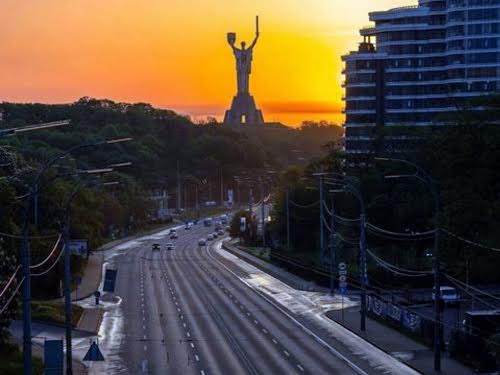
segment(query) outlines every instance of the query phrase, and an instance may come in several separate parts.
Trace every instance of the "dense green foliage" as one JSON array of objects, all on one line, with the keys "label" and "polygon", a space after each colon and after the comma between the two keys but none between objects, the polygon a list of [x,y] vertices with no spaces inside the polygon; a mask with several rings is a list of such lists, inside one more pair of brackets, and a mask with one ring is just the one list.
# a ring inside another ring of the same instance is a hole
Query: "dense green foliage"
[{"label": "dense green foliage", "polygon": [[[447,234],[445,230],[470,240],[496,248],[500,248],[500,234],[497,229],[500,224],[500,172],[498,168],[500,157],[500,127],[488,124],[484,116],[471,116],[460,112],[460,118],[456,120],[457,125],[420,133],[421,139],[416,153],[385,155],[410,160],[421,166],[435,181],[440,192],[441,208],[439,216],[440,237],[439,248],[441,253],[444,272],[464,281],[476,284],[500,283],[498,271],[500,264],[500,253],[470,245]],[[288,170],[281,179],[275,201],[271,234],[277,247],[286,248],[286,208],[285,191],[288,187],[290,201],[291,255],[299,257],[313,265],[319,265],[319,204],[309,207],[303,207],[318,201],[320,195],[309,187],[318,187],[318,182],[312,178],[312,173],[322,170],[340,172],[352,176],[351,181],[361,190],[366,208],[368,222],[380,228],[399,233],[416,233],[434,229],[434,204],[432,195],[427,186],[415,178],[385,179],[384,174],[415,174],[415,169],[393,162],[383,162],[372,159],[367,165],[346,169],[345,156],[336,147],[330,147],[329,156],[319,163],[315,162],[304,168]],[[422,241],[402,241],[367,230],[368,248],[380,258],[397,266],[412,270],[432,270],[432,238]],[[337,240],[335,244],[338,260],[347,261],[352,271],[357,272],[357,261],[359,234],[359,222],[336,220]],[[400,288],[406,286],[432,286],[432,277],[416,278],[402,277],[386,270],[370,259],[369,268],[370,280],[374,286]],[[357,201],[352,195],[338,192],[333,195],[337,214],[348,219],[359,218],[360,210]],[[487,118],[495,118],[495,105],[500,101],[491,99],[491,110]],[[332,195],[328,194],[327,203],[331,206]],[[326,217],[329,225],[330,218],[327,213]]]},{"label": "dense green foliage", "polygon": [[[203,125],[193,123],[187,118],[168,110],[158,109],[143,103],[131,104],[84,98],[74,103],[58,105],[1,103],[0,108],[3,120],[0,124],[2,128],[12,128],[26,125],[67,119],[72,122],[69,126],[19,134],[0,139],[0,232],[20,234],[26,212],[31,236],[61,233],[68,206],[71,214],[70,238],[89,239],[90,248],[95,249],[107,239],[129,234],[148,226],[154,204],[150,199],[150,192],[158,189],[167,190],[173,197],[177,183],[177,166],[179,165],[188,205],[194,207],[193,184],[199,184],[200,201],[214,199],[213,194],[222,177],[224,184],[235,189],[234,176],[244,171],[249,175],[270,168],[280,169],[321,155],[321,146],[328,140],[340,136],[341,129],[335,126],[308,123],[298,130],[288,128],[253,131],[249,129],[233,130],[211,122]],[[48,161],[75,146],[124,137],[134,138],[131,142],[83,148],[60,160],[45,173],[39,185],[36,221],[33,201],[28,212],[26,199],[15,199],[28,193],[37,173]],[[61,293],[62,264],[58,265],[46,275],[32,279],[34,299],[57,298]],[[20,247],[19,240],[5,237],[0,251],[4,251],[0,265],[0,288],[17,265],[16,257]],[[30,240],[32,264],[43,260],[53,248],[56,238]],[[132,166],[117,170],[98,179],[72,175],[78,170],[101,168],[124,162],[132,162]],[[0,322],[0,337],[16,309],[14,303],[8,313],[3,315]],[[72,269],[74,276],[82,272],[86,262],[73,256]],[[98,182],[120,181],[120,186],[105,187]],[[67,202],[71,193],[82,184],[70,206]],[[45,271],[46,267],[41,267],[37,272]],[[2,298],[0,306],[7,300]],[[201,181],[208,182],[201,187]]]}]

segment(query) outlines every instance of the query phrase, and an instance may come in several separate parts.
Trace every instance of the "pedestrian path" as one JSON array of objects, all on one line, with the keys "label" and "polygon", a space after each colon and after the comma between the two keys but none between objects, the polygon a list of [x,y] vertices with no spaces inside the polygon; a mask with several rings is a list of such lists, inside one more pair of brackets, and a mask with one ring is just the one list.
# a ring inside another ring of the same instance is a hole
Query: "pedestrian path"
[{"label": "pedestrian path", "polygon": [[431,349],[401,333],[394,329],[384,325],[368,317],[366,319],[366,333],[360,331],[360,313],[359,306],[346,308],[342,314],[342,310],[330,310],[326,315],[330,318],[377,347],[393,356],[398,358],[421,373],[429,375],[436,375],[440,374],[449,375],[471,375],[476,373],[473,370],[448,357],[446,352],[442,354],[442,371],[437,373],[434,369],[434,355]]}]

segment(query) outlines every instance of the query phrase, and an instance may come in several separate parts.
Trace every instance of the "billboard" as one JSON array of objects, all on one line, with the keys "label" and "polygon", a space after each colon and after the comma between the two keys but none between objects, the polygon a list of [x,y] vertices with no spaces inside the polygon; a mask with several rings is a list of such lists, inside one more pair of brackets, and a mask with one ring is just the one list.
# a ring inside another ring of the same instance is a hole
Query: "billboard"
[{"label": "billboard", "polygon": [[87,256],[88,252],[88,241],[83,239],[72,239],[67,242],[66,245],[72,254],[82,256],[82,257]]}]

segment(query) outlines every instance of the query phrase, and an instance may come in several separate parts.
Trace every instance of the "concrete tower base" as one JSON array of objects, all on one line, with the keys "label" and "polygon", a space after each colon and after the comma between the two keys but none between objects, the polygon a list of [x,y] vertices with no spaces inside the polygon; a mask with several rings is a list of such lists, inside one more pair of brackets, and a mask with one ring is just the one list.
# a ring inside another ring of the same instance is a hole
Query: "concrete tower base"
[{"label": "concrete tower base", "polygon": [[230,110],[226,111],[224,120],[224,124],[227,125],[237,126],[238,125],[264,125],[264,120],[263,115],[261,110],[257,109],[254,98],[250,94],[246,93],[240,93],[233,98],[232,104]]}]

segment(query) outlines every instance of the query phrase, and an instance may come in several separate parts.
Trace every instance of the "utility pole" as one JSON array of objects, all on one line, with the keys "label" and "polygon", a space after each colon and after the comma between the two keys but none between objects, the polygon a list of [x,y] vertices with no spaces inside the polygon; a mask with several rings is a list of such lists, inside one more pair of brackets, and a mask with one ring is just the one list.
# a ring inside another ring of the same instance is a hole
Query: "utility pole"
[{"label": "utility pole", "polygon": [[266,246],[265,229],[266,231],[265,224],[265,210],[264,191],[262,178],[259,179],[260,184],[261,200],[261,222],[262,238],[263,248],[267,247]]},{"label": "utility pole", "polygon": [[195,200],[197,215],[197,219],[199,219],[200,215],[198,195],[198,185],[196,182],[195,187]]},{"label": "utility pole", "polygon": [[323,174],[319,174],[319,181],[320,203],[320,255],[322,264],[324,264],[325,258],[325,251],[324,230],[324,208],[323,206],[324,202],[324,198],[323,187],[324,189],[323,178],[324,178]]},{"label": "utility pole", "polygon": [[430,177],[426,176],[426,180],[431,188],[433,195],[435,206],[434,224],[435,228],[434,239],[434,296],[435,294],[434,303],[435,316],[434,333],[434,369],[439,372],[441,371],[441,313],[442,299],[440,285],[440,264],[439,241],[439,226],[440,196],[438,189],[435,185],[435,182]]},{"label": "utility pole", "polygon": [[253,210],[252,206],[253,194],[251,186],[249,184],[249,213],[251,218],[252,214],[252,208]]},{"label": "utility pole", "polygon": [[[72,366],[72,339],[71,304],[71,254],[68,247],[69,237],[70,214],[69,210],[66,214],[67,216],[63,234],[64,252],[64,285],[65,307],[65,323],[66,345],[66,375],[73,375]],[[71,209],[68,202],[67,210]]]},{"label": "utility pole", "polygon": [[220,197],[221,207],[225,206],[224,205],[224,196],[223,179],[223,170],[221,167],[220,172]]},{"label": "utility pole", "polygon": [[181,188],[180,171],[180,164],[178,159],[177,161],[177,211],[179,212],[181,208]]},{"label": "utility pole", "polygon": [[34,203],[33,201],[34,207],[34,223],[35,227],[38,227],[38,205],[39,199],[38,188],[38,184],[35,184]]},{"label": "utility pole", "polygon": [[[32,375],[32,343],[31,334],[32,330],[31,323],[31,285],[30,262],[31,264],[28,237],[28,220],[25,220],[23,228],[23,237],[21,243],[21,250],[20,248],[23,275],[22,296],[23,318],[23,375]],[[29,207],[27,209],[26,215],[28,215]]]},{"label": "utility pole", "polygon": [[360,328],[362,332],[366,332],[366,299],[367,277],[367,267],[366,246],[366,242],[365,223],[366,219],[364,209],[362,206],[362,212],[360,216],[360,259],[359,259],[361,291],[361,317]]},{"label": "utility pole", "polygon": [[336,231],[335,224],[335,211],[334,200],[334,196],[332,193],[331,198],[331,221],[330,226],[331,224],[330,243],[330,276],[331,280],[330,287],[332,296],[334,294],[335,284],[336,257],[335,248],[335,235]]},{"label": "utility pole", "polygon": [[286,191],[286,209],[287,227],[287,250],[290,251],[290,220],[289,201],[289,189],[287,186]]}]

